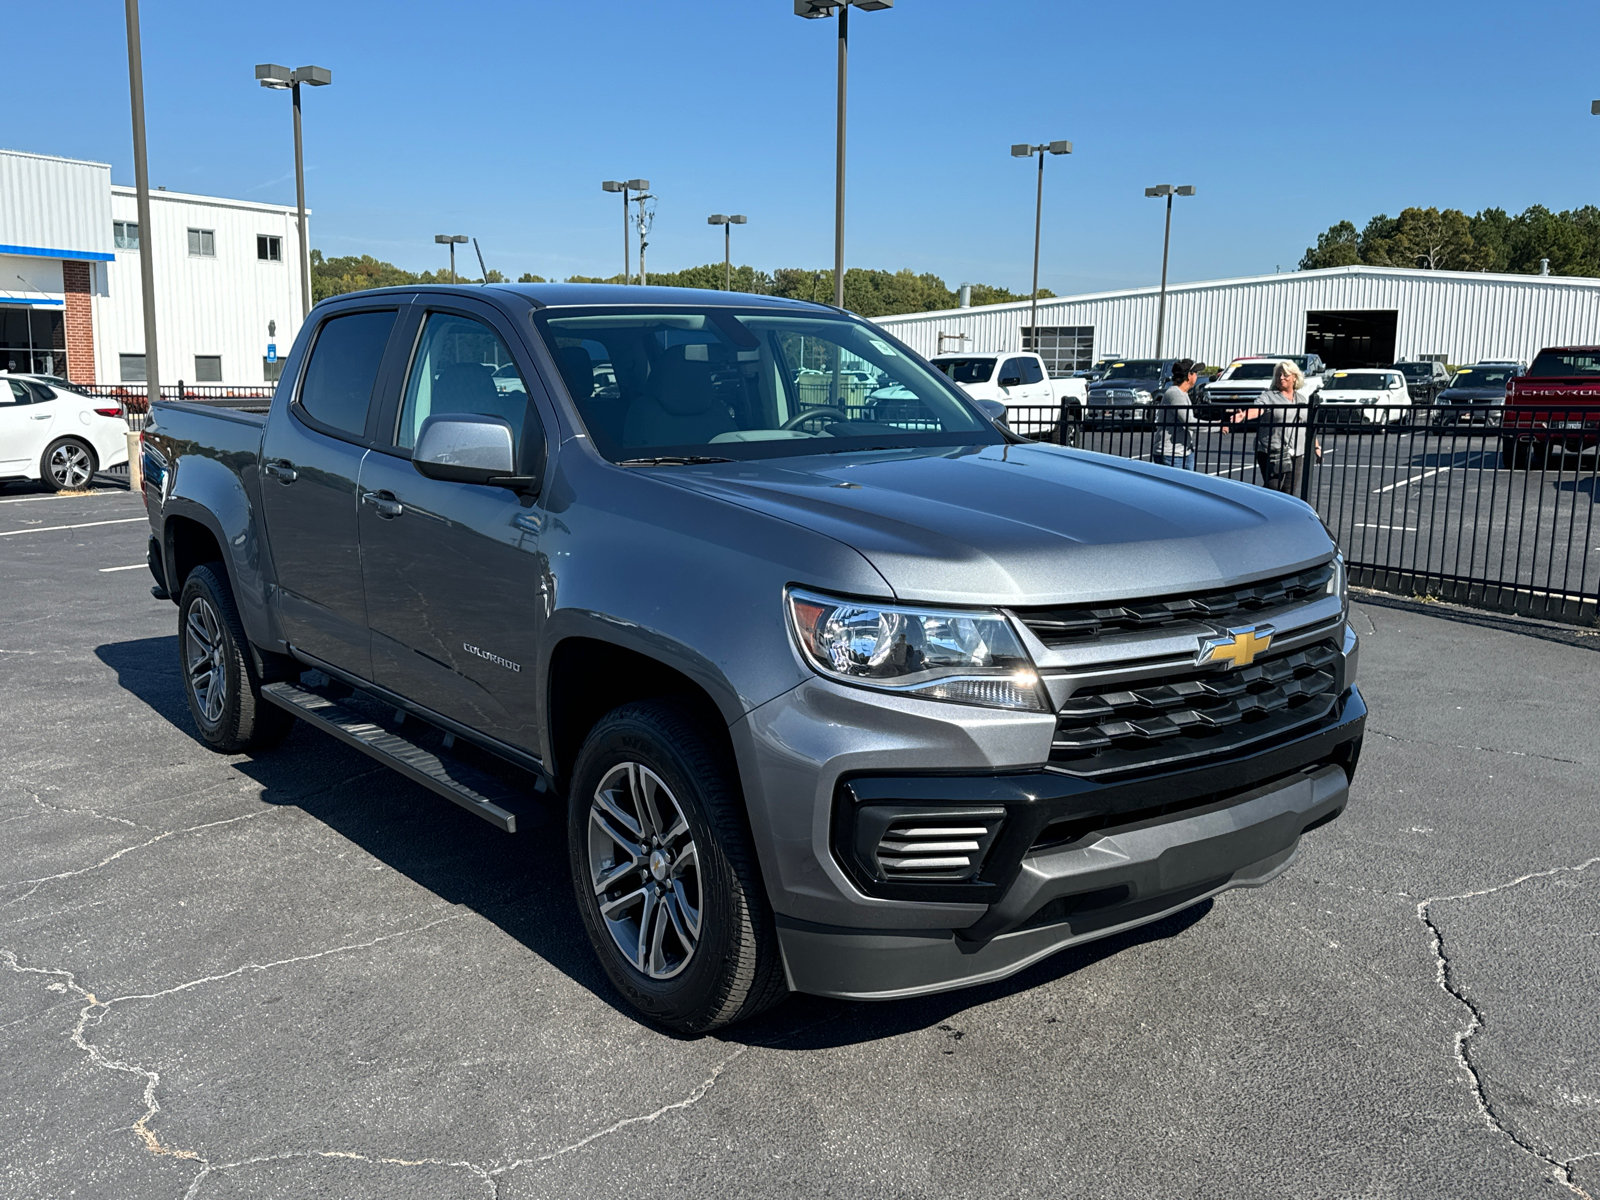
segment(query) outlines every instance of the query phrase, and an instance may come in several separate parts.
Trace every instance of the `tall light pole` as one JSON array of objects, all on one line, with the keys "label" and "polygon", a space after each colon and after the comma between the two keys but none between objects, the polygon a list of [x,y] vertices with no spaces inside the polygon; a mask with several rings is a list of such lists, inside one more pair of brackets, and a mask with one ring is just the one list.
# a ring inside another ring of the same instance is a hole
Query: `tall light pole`
[{"label": "tall light pole", "polygon": [[152,405],[159,400],[159,374],[150,209],[138,0],[126,0],[125,9],[129,64],[130,90],[139,230],[140,265],[144,331],[147,398]]},{"label": "tall light pole", "polygon": [[263,88],[292,91],[298,226],[299,235],[303,317],[308,314],[312,304],[309,248],[306,222],[300,86],[304,84],[311,86],[324,86],[331,83],[331,71],[315,66],[302,66],[293,70],[273,64],[257,64],[254,74]]},{"label": "tall light pole", "polygon": [[452,284],[458,282],[455,265],[455,246],[470,241],[467,235],[447,235],[435,235],[434,241],[439,244],[449,245],[450,261],[450,272]]},{"label": "tall light pole", "polygon": [[1037,318],[1038,279],[1042,210],[1042,192],[1045,154],[1059,155],[1071,153],[1073,148],[1071,141],[1061,140],[1037,145],[1015,144],[1011,146],[1011,156],[1022,158],[1038,155],[1038,170],[1036,196],[1036,213],[1032,287],[1031,322],[1033,349],[1037,352],[1039,345]]},{"label": "tall light pole", "polygon": [[1155,358],[1161,358],[1163,350],[1165,300],[1166,294],[1173,195],[1194,196],[1195,188],[1191,185],[1175,186],[1168,184],[1145,188],[1146,197],[1166,197],[1166,213],[1162,272],[1155,347]]},{"label": "tall light pole", "polygon": [[629,213],[629,191],[644,192],[648,191],[650,181],[642,179],[634,179],[626,181],[603,181],[602,190],[609,193],[621,193],[624,237],[624,264],[623,281],[625,285],[631,283]]},{"label": "tall light pole", "polygon": [[709,225],[722,225],[725,233],[725,291],[731,291],[731,224],[747,224],[747,217],[743,215],[732,215],[714,214],[707,218]]},{"label": "tall light pole", "polygon": [[841,309],[844,305],[844,248],[846,108],[848,39],[848,10],[852,6],[871,12],[891,8],[895,0],[794,0],[795,15],[808,19],[825,18],[838,13],[836,145],[835,251],[834,258],[834,304]]}]

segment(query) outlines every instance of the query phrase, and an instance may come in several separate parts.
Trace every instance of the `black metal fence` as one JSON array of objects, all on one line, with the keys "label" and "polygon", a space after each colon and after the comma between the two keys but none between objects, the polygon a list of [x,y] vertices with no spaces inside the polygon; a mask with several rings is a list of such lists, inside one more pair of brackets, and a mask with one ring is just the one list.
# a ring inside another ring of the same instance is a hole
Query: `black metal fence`
[{"label": "black metal fence", "polygon": [[[1313,505],[1345,551],[1353,584],[1409,595],[1422,595],[1485,608],[1580,622],[1594,622],[1600,597],[1600,408],[1506,413],[1498,406],[1370,406],[1332,403],[1205,413],[1214,418],[1179,427],[1161,405],[1090,409],[1082,421],[1051,408],[1011,409],[1007,418],[1013,429],[1030,437],[1262,485],[1271,479]],[[1278,448],[1304,447],[1298,465]]]}]

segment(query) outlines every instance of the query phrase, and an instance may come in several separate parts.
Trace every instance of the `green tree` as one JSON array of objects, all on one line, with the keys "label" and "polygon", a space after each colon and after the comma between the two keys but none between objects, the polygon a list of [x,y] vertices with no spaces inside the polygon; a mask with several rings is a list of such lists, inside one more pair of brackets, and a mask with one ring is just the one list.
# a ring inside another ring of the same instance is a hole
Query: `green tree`
[{"label": "green tree", "polygon": [[1353,265],[1361,262],[1360,247],[1360,235],[1352,221],[1340,221],[1318,236],[1316,245],[1307,249],[1299,264],[1300,270],[1309,270]]}]

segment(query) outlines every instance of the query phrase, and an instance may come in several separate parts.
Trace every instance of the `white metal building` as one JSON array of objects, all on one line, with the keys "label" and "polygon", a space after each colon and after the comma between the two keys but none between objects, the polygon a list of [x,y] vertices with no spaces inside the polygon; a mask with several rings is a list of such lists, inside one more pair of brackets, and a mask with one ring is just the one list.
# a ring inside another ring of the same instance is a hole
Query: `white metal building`
[{"label": "white metal building", "polygon": [[298,329],[302,311],[296,214],[292,207],[152,190],[150,231],[139,230],[134,188],[111,184],[109,165],[0,149],[0,370],[41,371],[84,383],[142,382],[146,379],[140,255],[153,247],[161,381],[255,386],[275,379],[282,362],[268,363],[270,345],[285,354]]},{"label": "white metal building", "polygon": [[[1490,359],[1530,360],[1541,347],[1560,344],[1600,345],[1600,279],[1458,272],[1353,266],[1168,286],[1163,355],[1189,358],[1216,365],[1247,354],[1319,353],[1330,366],[1367,366],[1431,357],[1458,364]],[[1058,376],[1110,355],[1154,358],[1159,288],[1149,287],[1039,301],[1039,351]],[[881,317],[876,322],[923,354],[1034,349],[1028,301],[983,307]]]}]

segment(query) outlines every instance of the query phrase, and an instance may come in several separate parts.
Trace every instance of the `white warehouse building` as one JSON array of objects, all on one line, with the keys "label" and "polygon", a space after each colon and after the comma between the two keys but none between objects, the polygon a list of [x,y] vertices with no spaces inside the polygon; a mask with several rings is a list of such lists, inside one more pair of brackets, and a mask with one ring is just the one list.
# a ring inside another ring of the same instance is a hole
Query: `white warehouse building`
[{"label": "white warehouse building", "polygon": [[293,207],[156,190],[151,192],[151,230],[139,229],[135,189],[111,183],[109,165],[0,149],[0,370],[54,374],[78,383],[142,383],[146,378],[140,255],[153,248],[160,382],[259,386],[275,380],[302,319],[298,224]]},{"label": "white warehouse building", "polygon": [[[1358,367],[1434,358],[1454,364],[1496,359],[1528,361],[1545,345],[1600,345],[1600,279],[1352,266],[1193,283],[1168,284],[1162,354],[1221,366],[1243,355],[1317,353],[1331,367]],[[1068,375],[1108,356],[1155,357],[1159,288],[1149,287],[1040,300],[1038,339],[1032,335],[1029,302],[880,317],[875,320],[921,354],[1037,349],[1055,376]]]}]

